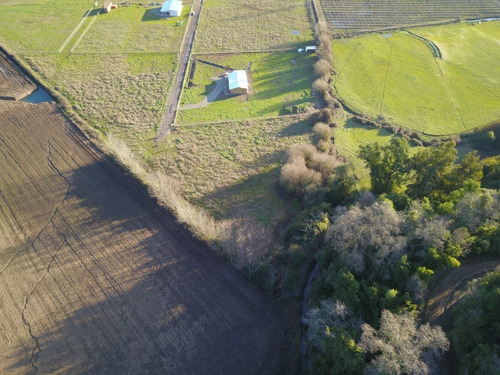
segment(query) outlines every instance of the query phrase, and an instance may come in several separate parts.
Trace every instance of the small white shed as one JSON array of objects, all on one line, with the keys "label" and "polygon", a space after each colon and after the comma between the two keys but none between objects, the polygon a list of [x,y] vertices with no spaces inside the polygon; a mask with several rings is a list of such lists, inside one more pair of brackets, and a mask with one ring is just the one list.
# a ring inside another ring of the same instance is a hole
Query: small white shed
[{"label": "small white shed", "polygon": [[160,12],[163,16],[174,17],[181,16],[182,10],[182,1],[176,0],[168,0],[164,2]]},{"label": "small white shed", "polygon": [[228,86],[230,94],[244,94],[248,92],[248,84],[247,75],[245,70],[236,70],[228,73]]}]

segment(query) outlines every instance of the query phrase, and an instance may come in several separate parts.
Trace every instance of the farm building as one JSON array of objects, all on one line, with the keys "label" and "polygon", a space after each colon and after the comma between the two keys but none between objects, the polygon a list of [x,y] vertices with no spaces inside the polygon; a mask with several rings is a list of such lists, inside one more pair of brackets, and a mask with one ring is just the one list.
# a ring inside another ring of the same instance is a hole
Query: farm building
[{"label": "farm building", "polygon": [[228,79],[228,86],[230,94],[244,94],[248,92],[248,82],[246,72],[245,70],[236,70],[231,72],[227,75]]},{"label": "farm building", "polygon": [[315,46],[306,46],[305,49],[306,53],[317,53],[317,47]]},{"label": "farm building", "polygon": [[108,1],[104,4],[103,9],[104,13],[109,13],[112,8],[112,4],[113,5],[111,1]]},{"label": "farm building", "polygon": [[168,0],[164,2],[160,12],[163,16],[174,17],[180,16],[182,12],[182,1],[176,0]]}]

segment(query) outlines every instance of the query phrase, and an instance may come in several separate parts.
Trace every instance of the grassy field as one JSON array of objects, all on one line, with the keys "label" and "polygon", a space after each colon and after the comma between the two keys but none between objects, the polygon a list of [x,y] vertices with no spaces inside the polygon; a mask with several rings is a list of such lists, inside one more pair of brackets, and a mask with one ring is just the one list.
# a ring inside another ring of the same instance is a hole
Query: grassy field
[{"label": "grassy field", "polygon": [[[316,56],[301,54],[294,52],[277,52],[273,53],[260,53],[229,55],[203,55],[198,57],[204,60],[235,69],[245,69],[251,64],[249,73],[251,89],[250,95],[232,96],[221,94],[215,102],[210,103],[207,107],[179,111],[178,118],[181,123],[197,123],[210,122],[228,119],[246,119],[256,117],[276,116],[290,112],[286,109],[295,106],[304,108],[312,104],[310,89],[313,78],[312,65],[316,60]],[[223,74],[224,70],[197,62],[193,80],[194,86],[184,90],[181,104],[198,103],[202,101],[206,95],[216,85],[212,78]]]},{"label": "grassy field", "polygon": [[499,119],[500,115],[500,95],[498,89],[500,82],[500,70],[496,62],[500,57],[500,50],[496,47],[499,42],[500,25],[497,21],[480,24],[456,24],[444,26],[411,29],[410,31],[426,38],[434,43],[441,50],[442,58],[434,57],[431,49],[425,41],[403,31],[378,34],[369,34],[362,37],[334,40],[335,71],[334,86],[336,92],[346,105],[357,112],[366,114],[375,118],[381,117],[399,125],[432,135],[442,135],[453,134],[478,127]]},{"label": "grassy field", "polygon": [[82,0],[77,0],[69,2],[62,0],[44,0],[36,2],[25,0],[0,1],[0,40],[13,52],[21,54],[26,53],[55,53],[79,23],[86,12],[92,8],[94,1]]},{"label": "grassy field", "polygon": [[141,144],[153,138],[164,108],[174,72],[178,63],[178,54],[186,27],[190,5],[184,5],[182,17],[163,19],[159,15],[160,6],[148,7],[133,2],[131,6],[114,8],[109,14],[102,13],[102,3],[92,10],[93,2],[77,1],[70,6],[63,0],[42,1],[36,4],[22,0],[0,2],[0,40],[15,53],[25,60],[51,84],[68,98],[77,112],[94,127],[104,132],[111,132],[126,140],[134,149],[139,150]]},{"label": "grassy field", "polygon": [[266,0],[257,2],[249,0],[205,0],[203,6],[194,47],[194,53],[209,53],[254,51],[269,50],[281,50],[294,49],[313,40],[304,0]]},{"label": "grassy field", "polygon": [[340,33],[356,31],[367,31],[393,27],[427,24],[459,19],[474,19],[500,16],[500,4],[494,0],[379,0],[368,2],[364,0],[319,0],[322,10],[334,33]]},{"label": "grassy field", "polygon": [[335,144],[340,154],[346,157],[354,165],[356,175],[359,179],[359,185],[367,189],[370,189],[370,180],[369,171],[366,167],[364,162],[358,156],[360,146],[377,142],[382,145],[390,144],[389,143],[393,135],[394,134],[384,129],[372,129],[358,123],[349,118],[342,126],[335,130]]},{"label": "grassy field", "polygon": [[[160,118],[177,62],[177,54],[153,54],[137,53],[135,54],[72,54],[64,58],[54,55],[31,55],[26,57],[31,64],[43,74],[46,78],[50,82],[69,99],[73,106],[90,125],[104,132],[110,132],[126,140],[128,144],[138,150],[141,143],[154,138],[155,130]],[[111,69],[102,68],[109,65]]]},{"label": "grassy field", "polygon": [[[277,225],[293,208],[280,195],[275,185],[285,150],[293,143],[310,140],[309,127],[296,117],[273,120],[262,119],[291,113],[293,107],[304,108],[313,105],[310,88],[313,78],[312,65],[316,60],[315,56],[300,54],[294,48],[313,42],[306,6],[302,1],[271,0],[261,3],[209,0],[204,3],[194,47],[200,59],[239,69],[250,68],[251,92],[248,96],[222,97],[205,108],[186,110],[179,113],[177,130],[162,144],[154,144],[155,131],[163,112],[171,82],[178,63],[178,53],[186,25],[189,4],[184,7],[183,17],[164,20],[157,17],[158,6],[147,7],[134,3],[129,7],[120,7],[109,14],[102,14],[100,6],[92,10],[93,2],[81,1],[70,7],[62,0],[47,0],[36,4],[23,0],[0,2],[0,40],[27,62],[50,84],[67,97],[75,110],[91,125],[104,133],[112,133],[125,141],[142,160],[154,169],[167,170],[181,181],[183,196],[207,208],[218,217],[243,217],[248,214],[262,223]],[[223,70],[199,63],[196,68],[193,86],[184,92],[181,105],[201,102],[214,85],[210,78],[222,74]],[[35,32],[21,25],[30,22],[36,9],[40,9],[40,25],[50,18],[58,27],[51,22]],[[218,52],[250,50],[283,50],[279,52],[216,54]],[[231,9],[239,9],[237,16],[231,15]],[[182,27],[176,23],[181,20],[185,23]]]},{"label": "grassy field", "polygon": [[[137,52],[158,53],[177,53],[180,49],[181,42],[186,28],[190,6],[184,5],[182,17],[173,17],[166,20],[159,16],[159,6],[151,7],[133,5],[129,7],[120,7],[107,14],[100,14],[90,30],[85,36],[74,51],[78,53],[133,53]],[[182,20],[184,26],[179,26]]]},{"label": "grassy field", "polygon": [[187,198],[205,207],[217,217],[223,218],[250,217],[269,225],[276,225],[295,209],[280,195],[276,184],[280,166],[285,161],[285,152],[293,143],[310,142],[311,138],[310,125],[303,121],[298,116],[279,119],[225,122],[192,126],[188,125],[181,125],[167,139],[168,148],[151,157],[154,165],[160,165],[171,175],[181,181],[182,190]]}]

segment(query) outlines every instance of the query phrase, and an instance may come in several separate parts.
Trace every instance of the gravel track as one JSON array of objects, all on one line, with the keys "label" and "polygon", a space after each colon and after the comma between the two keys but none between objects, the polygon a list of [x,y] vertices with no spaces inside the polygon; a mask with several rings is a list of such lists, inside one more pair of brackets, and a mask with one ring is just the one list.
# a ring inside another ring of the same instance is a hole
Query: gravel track
[{"label": "gravel track", "polygon": [[196,240],[165,211],[157,207],[140,186],[90,146],[52,103],[35,104],[0,101],[0,259],[0,374],[274,374],[279,372],[284,339],[281,325],[274,307],[258,293],[229,266],[216,259],[205,245]]}]

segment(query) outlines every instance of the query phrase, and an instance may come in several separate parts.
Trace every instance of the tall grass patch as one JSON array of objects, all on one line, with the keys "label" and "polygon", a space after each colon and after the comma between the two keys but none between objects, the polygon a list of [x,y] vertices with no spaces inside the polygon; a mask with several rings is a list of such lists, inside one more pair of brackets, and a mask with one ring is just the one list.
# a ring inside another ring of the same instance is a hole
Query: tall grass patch
[{"label": "tall grass patch", "polygon": [[[143,142],[154,137],[155,129],[161,118],[177,61],[177,55],[169,54],[72,54],[63,60],[51,55],[30,56],[29,61],[36,69],[46,72],[45,78],[70,101],[73,107],[90,125],[104,133],[112,133],[125,140],[131,146],[135,148]],[[113,69],[102,69],[108,65]]]},{"label": "tall grass patch", "polygon": [[257,2],[249,0],[206,0],[202,9],[194,47],[194,53],[209,53],[272,50],[282,50],[293,49],[300,45],[313,39],[307,14],[306,3],[302,0],[266,0]]},{"label": "tall grass patch", "polygon": [[288,215],[292,205],[281,197],[276,186],[280,166],[286,159],[285,153],[291,144],[311,141],[310,126],[298,117],[289,117],[281,119],[225,122],[192,126],[188,125],[179,125],[176,131],[165,140],[172,145],[174,149],[153,156],[155,164],[161,165],[168,174],[180,181],[182,194],[189,200],[207,208],[215,217],[229,218],[250,217],[258,221],[271,225],[275,225]]}]

